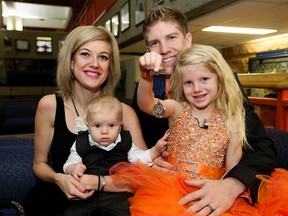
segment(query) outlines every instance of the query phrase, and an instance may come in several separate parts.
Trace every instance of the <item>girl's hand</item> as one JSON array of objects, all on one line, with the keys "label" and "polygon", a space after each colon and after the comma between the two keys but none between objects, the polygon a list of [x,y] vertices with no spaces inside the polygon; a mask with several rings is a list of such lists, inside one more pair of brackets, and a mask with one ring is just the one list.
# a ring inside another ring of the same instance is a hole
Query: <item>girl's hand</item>
[{"label": "girl's hand", "polygon": [[175,173],[176,171],[176,166],[173,165],[165,161],[162,156],[163,156],[165,156],[165,157],[169,155],[169,153],[165,151],[165,152],[162,153],[162,155],[153,160],[153,168],[154,168],[170,173]]}]

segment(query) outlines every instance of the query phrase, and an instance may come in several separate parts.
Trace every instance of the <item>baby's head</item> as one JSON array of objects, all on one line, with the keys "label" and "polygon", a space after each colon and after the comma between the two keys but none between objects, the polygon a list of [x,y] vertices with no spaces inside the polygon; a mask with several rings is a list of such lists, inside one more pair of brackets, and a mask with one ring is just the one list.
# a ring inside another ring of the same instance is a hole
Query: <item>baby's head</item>
[{"label": "baby's head", "polygon": [[86,118],[89,130],[91,136],[94,141],[101,145],[106,146],[113,142],[117,139],[118,135],[121,130],[123,123],[123,111],[122,106],[120,102],[117,98],[110,96],[102,96],[92,100],[88,106],[87,116]]},{"label": "baby's head", "polygon": [[110,96],[100,96],[102,97],[98,97],[91,101],[89,105],[88,104],[87,117],[87,123],[91,122],[93,119],[94,114],[98,113],[101,114],[106,115],[108,114],[111,118],[113,117],[117,117],[117,119],[121,122],[122,122],[123,116],[123,111],[121,103],[117,98]]}]

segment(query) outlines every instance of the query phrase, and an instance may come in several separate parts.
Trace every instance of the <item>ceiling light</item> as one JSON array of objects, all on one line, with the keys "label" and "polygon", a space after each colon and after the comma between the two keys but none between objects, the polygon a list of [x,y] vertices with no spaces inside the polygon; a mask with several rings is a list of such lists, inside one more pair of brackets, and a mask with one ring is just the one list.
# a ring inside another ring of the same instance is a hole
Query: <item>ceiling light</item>
[{"label": "ceiling light", "polygon": [[17,16],[8,16],[7,19],[7,24],[6,26],[7,30],[12,30],[23,31],[23,29],[22,18]]},{"label": "ceiling light", "polygon": [[277,30],[270,29],[266,29],[250,28],[231,27],[222,26],[212,26],[202,29],[202,31],[217,32],[231,33],[248,34],[253,34],[262,35],[277,32]]},{"label": "ceiling light", "polygon": [[[26,3],[22,2],[14,1],[5,1],[1,0],[0,5],[2,2],[2,24],[8,28],[12,25],[15,30],[16,22],[16,18],[12,18],[14,19],[11,25],[10,17],[17,17],[21,18],[22,23],[24,27],[41,28],[64,29],[66,28],[72,16],[72,7],[62,6],[56,6],[41,4]],[[20,24],[20,20],[18,20]],[[0,7],[1,9],[1,4]]]}]

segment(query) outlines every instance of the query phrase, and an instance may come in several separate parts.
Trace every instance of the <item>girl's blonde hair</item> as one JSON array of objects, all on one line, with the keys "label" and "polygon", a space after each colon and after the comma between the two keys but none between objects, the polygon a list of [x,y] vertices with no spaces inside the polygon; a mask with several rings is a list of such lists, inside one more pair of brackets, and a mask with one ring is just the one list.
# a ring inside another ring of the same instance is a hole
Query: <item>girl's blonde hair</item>
[{"label": "girl's blonde hair", "polygon": [[96,41],[104,41],[110,44],[111,48],[111,56],[109,64],[109,73],[106,81],[102,84],[101,89],[102,95],[114,95],[114,91],[118,82],[120,78],[120,63],[119,50],[117,42],[114,36],[105,28],[101,26],[81,26],[76,28],[68,34],[64,42],[64,44],[58,55],[57,76],[56,74],[57,85],[61,95],[64,97],[67,97],[72,95],[74,85],[73,84],[73,75],[71,69],[71,63],[75,54],[80,47],[85,44],[89,42]]},{"label": "girl's blonde hair", "polygon": [[233,122],[236,120],[238,126],[239,134],[237,140],[244,146],[250,146],[247,142],[245,127],[245,120],[244,97],[231,69],[219,51],[213,47],[205,45],[194,44],[189,48],[185,49],[179,54],[177,63],[175,67],[175,70],[171,77],[171,85],[169,91],[170,95],[176,100],[180,102],[188,102],[184,94],[182,83],[182,76],[184,72],[187,72],[187,66],[201,64],[208,68],[211,72],[216,74],[218,78],[219,82],[218,92],[215,99],[215,103],[217,107],[225,116],[225,126],[230,133],[233,133],[232,128]]}]

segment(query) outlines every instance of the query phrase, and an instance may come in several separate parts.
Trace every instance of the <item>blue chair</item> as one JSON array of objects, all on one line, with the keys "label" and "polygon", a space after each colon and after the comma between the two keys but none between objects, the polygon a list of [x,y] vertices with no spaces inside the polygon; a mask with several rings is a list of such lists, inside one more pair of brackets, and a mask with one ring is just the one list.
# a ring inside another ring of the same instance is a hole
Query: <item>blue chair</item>
[{"label": "blue chair", "polygon": [[36,177],[35,177],[32,169],[34,152],[33,151],[33,138],[0,138],[0,204],[0,216],[8,216],[23,215],[21,211],[21,205],[26,194],[32,187],[36,182]]}]

